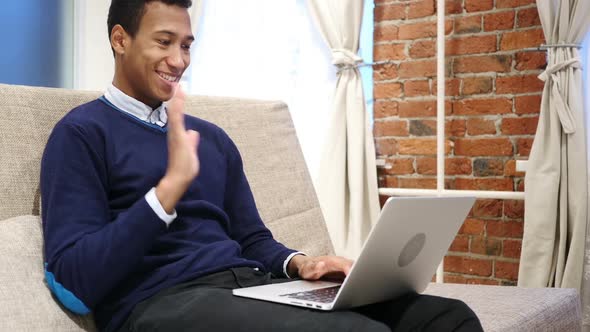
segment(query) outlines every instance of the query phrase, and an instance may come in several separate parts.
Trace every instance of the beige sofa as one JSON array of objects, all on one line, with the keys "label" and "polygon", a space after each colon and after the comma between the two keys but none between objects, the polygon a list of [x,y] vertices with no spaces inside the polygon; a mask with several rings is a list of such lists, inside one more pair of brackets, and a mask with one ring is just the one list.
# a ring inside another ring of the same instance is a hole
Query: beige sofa
[{"label": "beige sofa", "polygon": [[[48,136],[55,123],[69,110],[80,104],[98,97],[98,93],[67,90],[0,85],[0,331],[91,331],[95,329],[92,318],[72,315],[58,305],[44,284],[40,218],[39,169],[41,155]],[[284,103],[212,97],[189,97],[186,112],[213,122],[225,129],[241,150],[245,166],[261,215],[276,237],[287,245],[314,255],[332,253],[332,247],[287,108]],[[438,284],[430,284],[426,293],[462,299],[477,312],[486,331],[579,331],[581,317],[579,296],[575,290],[561,289],[527,289],[508,287]]]}]

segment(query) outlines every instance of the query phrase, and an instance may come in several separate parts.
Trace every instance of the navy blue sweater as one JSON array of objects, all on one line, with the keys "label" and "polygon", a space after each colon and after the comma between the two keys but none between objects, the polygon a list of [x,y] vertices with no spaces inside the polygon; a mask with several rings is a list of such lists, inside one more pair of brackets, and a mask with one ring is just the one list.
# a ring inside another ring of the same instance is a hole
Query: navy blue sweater
[{"label": "navy blue sweater", "polygon": [[112,331],[120,327],[137,303],[152,296],[158,291],[188,280],[233,267],[254,267],[283,277],[283,262],[293,251],[274,240],[260,218],[248,183],[243,171],[240,154],[231,140],[219,127],[200,119],[185,115],[186,128],[199,131],[201,139],[199,148],[200,172],[175,208],[179,216],[168,228],[144,199],[145,194],[158,183],[165,173],[167,160],[167,144],[166,129],[142,121],[120,110],[102,98],[75,108],[57,124],[50,136],[42,159],[41,174],[42,214],[45,257],[46,280],[51,290],[67,308],[79,314],[93,312],[99,330]]}]

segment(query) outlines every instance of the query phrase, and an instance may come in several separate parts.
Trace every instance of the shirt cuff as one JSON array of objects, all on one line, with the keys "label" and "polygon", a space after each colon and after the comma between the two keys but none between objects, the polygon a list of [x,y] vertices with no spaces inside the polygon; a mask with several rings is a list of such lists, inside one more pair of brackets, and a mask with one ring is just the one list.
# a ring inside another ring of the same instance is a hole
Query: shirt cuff
[{"label": "shirt cuff", "polygon": [[285,260],[283,264],[283,271],[286,276],[290,279],[292,278],[287,272],[287,268],[288,264],[293,257],[297,255],[302,255],[307,256],[305,253],[301,252],[293,252],[295,253],[291,253]]},{"label": "shirt cuff", "polygon": [[152,209],[164,223],[168,226],[172,223],[177,216],[176,210],[174,210],[172,214],[167,214],[161,204],[156,195],[156,189],[154,186],[145,196],[146,201]]}]

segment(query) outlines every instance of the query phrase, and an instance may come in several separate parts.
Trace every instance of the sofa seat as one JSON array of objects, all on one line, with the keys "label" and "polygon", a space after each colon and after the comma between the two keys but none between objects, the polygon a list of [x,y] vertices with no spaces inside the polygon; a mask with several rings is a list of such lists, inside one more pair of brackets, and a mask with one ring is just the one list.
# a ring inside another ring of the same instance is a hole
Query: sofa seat
[{"label": "sofa seat", "polygon": [[501,332],[516,331],[522,332],[529,331],[581,331],[581,304],[578,291],[574,289],[546,288],[526,288],[510,286],[499,286],[452,284],[439,284],[431,283],[423,293],[462,300],[470,306],[480,319],[485,331]]}]

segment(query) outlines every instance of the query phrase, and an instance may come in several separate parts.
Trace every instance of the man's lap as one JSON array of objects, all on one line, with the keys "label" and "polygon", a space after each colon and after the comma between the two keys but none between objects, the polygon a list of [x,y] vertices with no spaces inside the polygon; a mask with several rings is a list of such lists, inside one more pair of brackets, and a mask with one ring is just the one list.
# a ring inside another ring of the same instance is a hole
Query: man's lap
[{"label": "man's lap", "polygon": [[460,325],[464,322],[477,327],[479,323],[468,307],[459,301],[437,297],[412,294],[391,301],[366,306],[352,310],[326,312],[233,296],[230,289],[270,283],[289,281],[286,279],[271,279],[268,275],[245,268],[240,268],[223,272],[182,284],[161,292],[153,297],[138,304],[120,331],[191,331],[195,330],[218,331],[392,331],[388,326],[394,327],[396,331],[427,330],[434,324],[438,327],[452,327]]},{"label": "man's lap", "polygon": [[207,287],[200,287],[190,291],[164,296],[146,306],[139,307],[140,311],[135,311],[128,327],[130,331],[280,331],[320,331],[324,330],[337,331],[391,331],[388,327],[361,314],[352,311],[330,312],[321,312],[308,309],[237,297],[233,296],[230,289]]}]

